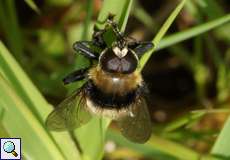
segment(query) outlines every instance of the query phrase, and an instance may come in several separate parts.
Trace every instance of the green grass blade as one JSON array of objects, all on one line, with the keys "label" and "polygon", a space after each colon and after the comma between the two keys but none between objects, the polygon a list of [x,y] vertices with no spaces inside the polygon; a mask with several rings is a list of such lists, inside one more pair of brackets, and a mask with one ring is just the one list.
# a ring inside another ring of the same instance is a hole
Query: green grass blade
[{"label": "green grass blade", "polygon": [[86,9],[87,14],[85,19],[83,32],[82,36],[82,40],[86,40],[87,38],[87,37],[89,30],[91,20],[93,13],[93,0],[87,0]]},{"label": "green grass blade", "polygon": [[146,157],[147,158],[151,159],[164,160],[176,160],[175,157],[171,156],[156,149],[145,144],[139,144],[133,143],[124,138],[124,137],[115,131],[111,130],[108,130],[106,138],[111,141],[111,140],[117,144],[118,146],[122,147],[126,147],[133,150],[133,151],[138,153]]},{"label": "green grass blade", "polygon": [[2,28],[6,38],[7,43],[10,49],[17,59],[20,60],[22,59],[23,47],[23,41],[21,33],[21,30],[18,23],[17,14],[16,16],[15,1],[13,0],[8,0],[6,1],[0,1],[0,25]]},{"label": "green grass blade", "polygon": [[[2,73],[3,74],[5,79],[7,79],[16,91],[17,93],[23,100],[28,106],[30,106],[34,113],[37,114],[38,118],[41,122],[45,118],[44,115],[46,115],[48,110],[50,110],[48,106],[48,108],[45,108],[49,105],[42,96],[39,92],[34,86],[23,70],[21,69],[19,65],[12,56],[1,41],[0,42],[0,73]],[[36,106],[44,106],[44,108],[36,108]]]},{"label": "green grass blade", "polygon": [[181,127],[183,127],[194,122],[195,121],[199,120],[204,114],[205,116],[205,113],[203,112],[191,112],[171,122],[165,126],[164,131],[165,132],[170,132],[175,130]]},{"label": "green grass blade", "polygon": [[103,155],[104,145],[104,141],[107,128],[110,122],[110,120],[108,119],[97,117],[93,117],[93,119],[87,124],[83,126],[75,131],[75,134],[77,138],[81,148],[83,152],[83,157],[88,159],[91,160],[97,160],[101,159]]},{"label": "green grass blade", "polygon": [[113,131],[109,131],[107,137],[107,138],[116,142],[119,146],[123,147],[127,147],[132,149],[137,152],[142,154],[149,158],[153,159],[166,160],[179,160],[177,159],[186,160],[218,160],[210,156],[204,155],[202,155],[196,152],[191,149],[187,148],[184,146],[162,138],[158,136],[152,136],[150,140],[145,144],[139,144],[133,143],[127,140],[123,137],[117,133]]},{"label": "green grass blade", "polygon": [[160,43],[157,47],[156,50],[158,50],[163,49],[167,47],[183,41],[201,34],[211,30],[224,24],[230,22],[230,14],[228,14],[215,20],[213,20],[204,24],[202,24],[198,26],[192,28],[185,31],[184,31],[165,37]]},{"label": "green grass blade", "polygon": [[[84,157],[86,157],[89,159],[94,160],[101,159],[103,154],[104,146],[104,141],[107,128],[111,120],[109,119],[104,118],[94,117],[89,123],[75,131],[75,134],[79,142],[84,154]],[[132,0],[107,0],[106,2],[105,0],[101,11],[100,12],[98,19],[99,22],[105,21],[109,13],[115,14],[115,20],[120,23],[119,24],[123,31],[124,30],[127,22],[132,2]]]},{"label": "green grass blade", "polygon": [[154,32],[156,31],[156,28],[157,24],[155,23],[154,22],[152,18],[144,9],[141,5],[136,2],[135,5],[134,11],[132,13],[135,17],[136,18],[146,26],[149,30],[149,31]]},{"label": "green grass blade", "polygon": [[133,1],[134,0],[106,0],[108,1],[104,1],[103,7],[98,17],[98,21],[100,22],[104,22],[110,13],[116,15],[115,17],[115,21],[117,21],[122,32],[123,31],[124,31],[128,20],[129,14]]},{"label": "green grass blade", "polygon": [[211,110],[206,109],[202,110],[196,110],[192,111],[185,115],[171,122],[165,126],[163,131],[166,132],[171,132],[182,127],[186,127],[186,128],[190,127],[190,125],[199,120],[205,115],[207,114],[222,113],[226,113],[230,112],[230,110],[228,109],[224,109],[228,106],[223,106],[225,105],[219,107],[222,109],[209,109]]},{"label": "green grass blade", "polygon": [[155,37],[152,42],[154,43],[154,45],[153,49],[152,49],[145,54],[144,54],[140,60],[140,64],[142,66],[140,66],[141,68],[139,69],[143,69],[143,68],[152,54],[155,50],[158,45],[163,37],[166,33],[169,28],[174,21],[177,16],[178,15],[185,4],[186,2],[186,0],[182,0],[174,10],[163,25],[160,30]]},{"label": "green grass blade", "polygon": [[[51,136],[50,134],[46,129],[44,125],[44,122],[48,114],[52,109],[51,105],[48,104],[37,89],[30,80],[25,73],[14,59],[7,49],[5,47],[1,41],[0,42],[0,74],[2,74],[4,78],[8,81],[10,85],[23,102],[33,114],[42,126],[44,131],[45,131],[56,144],[56,147],[60,149],[65,156],[66,157],[71,159],[79,157],[78,151],[77,150],[69,134],[64,132],[65,133],[53,133]],[[41,134],[38,132],[34,134],[36,135],[30,135],[32,139],[33,137],[34,136],[38,136],[35,134]],[[62,140],[65,139],[65,141]]]},{"label": "green grass blade", "polygon": [[225,124],[215,143],[212,149],[211,153],[215,155],[219,155],[217,156],[227,159],[225,160],[230,159],[230,150],[229,152],[230,144],[230,119],[229,117]]},{"label": "green grass blade", "polygon": [[24,0],[31,9],[32,9],[39,14],[40,14],[40,10],[39,9],[33,0]]}]

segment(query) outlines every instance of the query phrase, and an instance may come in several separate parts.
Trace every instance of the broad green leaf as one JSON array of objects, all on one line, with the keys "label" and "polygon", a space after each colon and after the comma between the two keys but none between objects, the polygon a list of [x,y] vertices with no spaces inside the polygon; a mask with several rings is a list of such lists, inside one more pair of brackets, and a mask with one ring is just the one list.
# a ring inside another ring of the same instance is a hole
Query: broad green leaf
[{"label": "broad green leaf", "polygon": [[0,100],[1,104],[0,108],[3,108],[5,111],[1,122],[11,137],[18,137],[22,138],[23,148],[23,154],[28,155],[26,156],[31,157],[34,159],[60,159],[65,159],[61,152],[56,146],[56,145],[49,135],[40,123],[29,109],[29,107],[23,102],[21,98],[17,96],[17,95],[4,78],[0,75]]},{"label": "broad green leaf", "polygon": [[[52,109],[52,106],[46,102],[46,101],[24,72],[19,65],[14,59],[7,49],[5,47],[1,41],[0,44],[0,73],[9,84],[20,99],[25,105],[29,111],[33,113],[32,117],[38,121],[42,127],[44,132],[49,136],[50,140],[51,140],[56,144],[56,148],[58,148],[62,154],[66,157],[71,159],[79,157],[78,151],[75,146],[70,136],[67,132],[59,133],[60,134],[54,133],[51,135],[46,129],[44,125],[44,122],[48,114]],[[36,133],[35,135],[31,134],[30,136],[32,140],[34,136],[39,136],[37,134],[41,134],[38,132],[34,132]],[[22,124],[26,123],[27,119],[20,119]],[[9,127],[5,129],[9,132],[15,127]],[[16,116],[18,115],[18,114],[14,114],[14,118],[21,118]],[[21,128],[19,129],[14,132],[17,133],[16,131],[20,133]],[[8,108],[8,112],[11,112],[11,108]],[[18,113],[22,110],[19,109]],[[20,137],[20,134],[17,135]],[[6,111],[4,111],[4,115]],[[62,140],[65,139],[65,141]]]}]

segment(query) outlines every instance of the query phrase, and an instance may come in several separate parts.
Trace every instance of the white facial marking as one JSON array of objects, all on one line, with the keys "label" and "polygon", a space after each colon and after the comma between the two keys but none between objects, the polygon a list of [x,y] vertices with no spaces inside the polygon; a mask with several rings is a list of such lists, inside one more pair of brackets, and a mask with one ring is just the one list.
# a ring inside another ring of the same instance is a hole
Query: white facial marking
[{"label": "white facial marking", "polygon": [[118,47],[114,47],[113,49],[113,53],[114,52],[116,56],[120,57],[121,55],[121,51]]},{"label": "white facial marking", "polygon": [[123,57],[126,56],[127,52],[128,54],[128,50],[125,46],[125,48],[123,48],[121,52],[122,52]]},{"label": "white facial marking", "polygon": [[116,55],[117,56],[120,58],[124,58],[122,57],[126,56],[127,52],[128,54],[128,49],[126,47],[121,50],[119,49],[121,48],[115,47],[114,46],[113,51]]}]

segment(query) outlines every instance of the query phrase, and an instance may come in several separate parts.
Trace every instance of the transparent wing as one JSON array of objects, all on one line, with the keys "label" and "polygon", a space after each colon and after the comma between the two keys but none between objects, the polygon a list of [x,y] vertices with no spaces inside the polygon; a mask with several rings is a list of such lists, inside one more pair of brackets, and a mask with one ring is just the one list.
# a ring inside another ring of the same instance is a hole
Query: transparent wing
[{"label": "transparent wing", "polygon": [[76,91],[78,92],[74,92],[68,97],[64,100],[49,114],[47,119],[46,122],[46,127],[47,125],[48,129],[58,131],[68,130],[72,130],[79,127],[84,124],[88,122],[91,118],[91,114],[87,111],[86,106],[86,99],[82,91]]},{"label": "transparent wing", "polygon": [[138,100],[138,102],[132,105],[131,110],[129,115],[124,117],[117,120],[117,122],[122,134],[128,139],[134,142],[139,143],[144,143],[150,138],[152,130],[152,126],[150,117],[146,102],[144,98],[142,98]]}]

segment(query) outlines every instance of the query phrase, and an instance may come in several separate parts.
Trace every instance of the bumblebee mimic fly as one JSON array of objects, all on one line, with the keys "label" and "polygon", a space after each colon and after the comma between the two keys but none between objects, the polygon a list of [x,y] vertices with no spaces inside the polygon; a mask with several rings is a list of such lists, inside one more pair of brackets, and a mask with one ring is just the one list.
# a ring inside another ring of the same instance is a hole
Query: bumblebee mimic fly
[{"label": "bumblebee mimic fly", "polygon": [[[105,116],[111,118],[116,121],[123,135],[128,139],[134,142],[143,143],[147,141],[151,134],[151,122],[149,113],[147,107],[146,101],[144,97],[144,90],[145,86],[140,72],[138,69],[139,59],[146,51],[150,50],[154,45],[150,42],[140,42],[130,37],[124,35],[119,29],[117,23],[113,20],[113,16],[110,15],[107,19],[104,29],[95,29],[92,37],[92,41],[78,41],[73,44],[73,47],[76,52],[83,55],[91,61],[96,63],[96,65],[92,65],[88,68],[78,70],[71,73],[63,79],[64,85],[85,79],[86,83],[81,88],[74,92],[57,106],[49,115],[46,121],[46,124],[49,129],[59,131],[67,130],[72,130],[81,126],[89,121],[93,115]],[[115,39],[111,46],[107,46],[103,36],[108,30],[109,28],[112,29]],[[93,47],[100,48],[100,52],[94,50]]]}]

